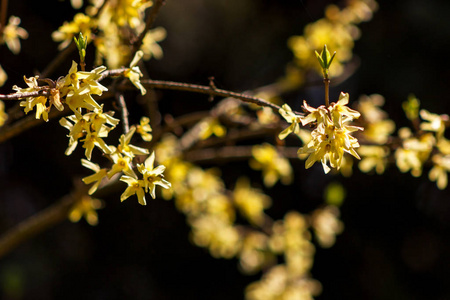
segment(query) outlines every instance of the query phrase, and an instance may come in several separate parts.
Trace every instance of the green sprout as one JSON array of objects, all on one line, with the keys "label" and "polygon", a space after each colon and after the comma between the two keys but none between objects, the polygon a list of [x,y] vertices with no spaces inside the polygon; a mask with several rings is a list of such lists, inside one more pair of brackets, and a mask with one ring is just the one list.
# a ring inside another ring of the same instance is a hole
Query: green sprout
[{"label": "green sprout", "polygon": [[336,52],[333,53],[333,55],[331,55],[325,44],[324,47],[321,53],[319,54],[316,50],[315,52],[316,56],[318,59],[321,66],[323,70],[324,77],[327,78],[328,78],[328,71],[331,64],[336,54]]},{"label": "green sprout", "polygon": [[85,65],[85,60],[87,44],[87,37],[83,36],[83,35],[80,31],[79,36],[79,38],[74,37],[74,40],[78,50],[80,58],[80,65],[83,71],[84,71]]}]

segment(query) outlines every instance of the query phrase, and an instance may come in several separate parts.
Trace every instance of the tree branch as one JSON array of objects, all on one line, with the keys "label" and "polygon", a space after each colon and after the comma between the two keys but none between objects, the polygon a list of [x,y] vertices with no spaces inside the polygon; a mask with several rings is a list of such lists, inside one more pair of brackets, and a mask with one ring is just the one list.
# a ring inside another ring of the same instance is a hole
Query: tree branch
[{"label": "tree branch", "polygon": [[246,94],[242,93],[239,93],[221,89],[217,89],[214,85],[207,85],[209,86],[177,82],[169,81],[153,80],[150,79],[146,80],[141,80],[142,84],[148,87],[157,89],[161,89],[180,90],[190,92],[205,94],[212,96],[226,97],[238,99],[245,102],[255,104],[260,106],[264,106],[269,107],[276,111],[278,111],[281,107],[273,103],[267,101],[263,99]]},{"label": "tree branch", "polygon": [[63,221],[67,218],[70,209],[76,200],[75,195],[68,195],[49,207],[38,213],[23,221],[0,236],[0,258],[4,257],[7,254],[19,245],[30,238]]}]

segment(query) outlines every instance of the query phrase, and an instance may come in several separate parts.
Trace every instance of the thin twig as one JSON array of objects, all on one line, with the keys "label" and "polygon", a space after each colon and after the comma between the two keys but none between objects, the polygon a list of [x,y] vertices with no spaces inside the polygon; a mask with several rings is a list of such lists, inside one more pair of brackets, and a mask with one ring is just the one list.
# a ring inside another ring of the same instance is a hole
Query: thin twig
[{"label": "thin twig", "polygon": [[128,118],[129,114],[124,97],[122,93],[117,93],[116,96],[116,98],[119,104],[121,110],[122,118],[122,123],[124,134],[128,133],[129,129],[129,122]]},{"label": "thin twig", "polygon": [[247,94],[239,93],[221,89],[217,89],[214,85],[207,85],[209,86],[177,82],[169,81],[153,80],[149,79],[147,80],[141,80],[141,83],[146,86],[151,88],[162,89],[181,90],[190,92],[206,94],[210,96],[228,97],[238,99],[245,102],[255,104],[261,106],[266,106],[271,108],[277,112],[281,107],[273,103],[267,101],[261,98],[255,97]]},{"label": "thin twig", "polygon": [[43,89],[41,90],[32,92],[20,93],[5,94],[0,94],[0,100],[18,100],[29,97],[48,96],[50,93],[48,89]]}]

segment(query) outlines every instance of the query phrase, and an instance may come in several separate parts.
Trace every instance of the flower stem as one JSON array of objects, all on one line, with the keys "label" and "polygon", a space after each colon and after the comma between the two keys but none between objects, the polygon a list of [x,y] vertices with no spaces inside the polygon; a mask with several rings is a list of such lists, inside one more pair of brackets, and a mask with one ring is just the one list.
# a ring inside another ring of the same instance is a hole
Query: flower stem
[{"label": "flower stem", "polygon": [[329,103],[329,92],[330,80],[326,74],[323,81],[325,85],[325,104],[328,109]]}]

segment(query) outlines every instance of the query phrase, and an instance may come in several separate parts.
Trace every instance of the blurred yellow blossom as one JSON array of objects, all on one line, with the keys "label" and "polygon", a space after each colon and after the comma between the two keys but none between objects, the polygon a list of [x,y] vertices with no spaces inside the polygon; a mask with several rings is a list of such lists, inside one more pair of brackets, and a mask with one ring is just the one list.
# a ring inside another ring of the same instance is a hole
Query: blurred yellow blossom
[{"label": "blurred yellow blossom", "polygon": [[151,135],[152,129],[150,125],[150,119],[147,117],[142,117],[140,121],[140,124],[136,126],[136,132],[141,135],[142,139],[147,142],[151,141],[152,139],[152,133]]},{"label": "blurred yellow blossom", "polygon": [[428,159],[431,152],[435,143],[435,137],[430,133],[424,134],[417,138],[412,136],[411,131],[407,128],[401,128],[399,131],[399,136],[403,139],[402,146],[397,149],[395,153],[396,163],[400,171],[404,173],[410,171],[413,176],[416,177],[420,176],[422,173],[422,166],[424,162]]},{"label": "blurred yellow blossom", "polygon": [[296,276],[291,274],[285,265],[277,265],[277,266],[270,268],[263,276],[261,280],[250,284],[247,288],[245,294],[247,300],[313,300],[315,296],[321,292],[321,286],[319,282],[305,276]]},{"label": "blurred yellow blossom", "polygon": [[96,210],[102,208],[102,204],[101,200],[92,198],[89,196],[84,196],[75,203],[69,212],[68,218],[72,222],[77,222],[83,217],[85,218],[89,225],[94,226],[98,224],[98,216]]},{"label": "blurred yellow blossom", "polygon": [[166,30],[162,27],[157,27],[149,31],[148,31],[143,40],[143,45],[142,43],[141,49],[144,53],[143,59],[148,60],[152,57],[159,60],[163,57],[163,51],[161,46],[157,43],[165,39],[167,34]]},{"label": "blurred yellow blossom", "polygon": [[379,144],[385,144],[388,140],[390,136],[395,130],[395,123],[391,120],[387,119],[387,113],[380,108],[384,103],[385,101],[382,95],[376,94],[368,96],[364,95],[360,97],[357,106],[358,111],[361,113],[364,124],[365,129],[363,133],[365,139],[371,142]]},{"label": "blurred yellow blossom", "polygon": [[261,226],[263,225],[265,216],[264,209],[268,208],[271,204],[271,198],[265,194],[261,191],[257,189],[251,187],[248,178],[242,177],[237,180],[235,188],[233,192],[233,197],[235,204],[244,217],[252,224],[255,224]]},{"label": "blurred yellow blossom", "polygon": [[253,158],[249,162],[251,167],[256,170],[262,170],[263,177],[265,186],[272,187],[279,179],[284,184],[290,184],[292,181],[292,169],[288,159],[285,158],[279,154],[275,147],[267,143],[261,145],[257,145],[253,146],[252,151]]},{"label": "blurred yellow blossom", "polygon": [[335,243],[336,235],[341,233],[343,230],[343,224],[338,218],[340,213],[338,208],[333,205],[328,205],[323,208],[320,208],[314,211],[312,215],[312,227],[319,243],[323,247],[327,248],[332,246]]},{"label": "blurred yellow blossom", "polygon": [[269,238],[267,235],[256,231],[252,231],[246,235],[242,243],[242,247],[239,254],[239,262],[240,266],[244,272],[248,274],[252,274],[271,264],[274,264],[276,260],[274,254],[270,252],[268,246]]},{"label": "blurred yellow blossom", "polygon": [[74,37],[79,35],[81,32],[83,36],[87,37],[88,41],[92,40],[91,39],[91,35],[92,29],[96,27],[96,23],[94,19],[82,13],[77,13],[74,17],[73,22],[65,22],[57,31],[53,32],[52,36],[53,40],[57,42],[62,42],[58,47],[60,50],[65,48],[72,42]]},{"label": "blurred yellow blossom", "polygon": [[208,248],[212,256],[217,258],[221,257],[228,258],[235,256],[239,249],[241,244],[240,237],[237,228],[231,224],[216,216],[207,215],[195,219],[191,222],[192,230],[192,239],[195,244],[199,246]]},{"label": "blurred yellow blossom", "polygon": [[374,169],[376,173],[380,175],[384,172],[388,163],[388,157],[390,152],[388,148],[383,146],[371,145],[363,145],[359,148],[358,153],[362,156],[361,160],[358,165],[358,166],[361,171],[366,173]]},{"label": "blurred yellow blossom", "polygon": [[426,122],[422,122],[420,125],[420,129],[427,131],[437,132],[436,133],[437,140],[443,137],[446,126],[445,127],[445,122],[449,120],[449,116],[447,115],[439,115],[431,113],[424,109],[423,109],[421,110],[420,111],[420,115],[423,120],[428,121]]},{"label": "blurred yellow blossom", "polygon": [[220,123],[218,119],[218,118],[213,117],[210,117],[203,119],[199,125],[200,126],[200,130],[199,135],[200,139],[204,140],[208,138],[213,135],[217,136],[218,137],[223,137],[226,133],[226,128],[222,125]]},{"label": "blurred yellow blossom", "polygon": [[[302,70],[316,69],[320,74],[323,70],[318,66],[314,51],[320,50],[325,43],[331,48],[336,50],[339,54],[334,63],[331,65],[330,70],[335,76],[339,76],[344,70],[343,65],[347,62],[351,60],[354,41],[359,38],[360,34],[359,29],[355,26],[362,22],[370,20],[374,11],[378,8],[375,0],[352,0],[345,7],[341,8],[335,5],[328,5],[325,11],[325,17],[305,26],[304,31],[302,36],[293,36],[288,41],[288,46],[292,50],[295,57],[294,63]],[[295,69],[291,67],[287,69],[287,77],[297,78],[303,75],[291,76],[296,73]],[[302,80],[294,80],[302,84]]]},{"label": "blurred yellow blossom", "polygon": [[437,154],[432,157],[433,165],[433,166],[429,173],[429,179],[432,181],[436,181],[437,187],[442,190],[446,188],[448,184],[448,174],[446,173],[450,172],[450,156],[449,154],[445,155],[439,154]]},{"label": "blurred yellow blossom", "polygon": [[18,26],[21,22],[20,18],[15,16],[11,16],[7,25],[3,29],[0,36],[0,45],[6,43],[7,47],[10,49],[13,54],[17,54],[21,51],[21,47],[19,38],[24,39],[28,38],[28,34],[26,30]]}]

